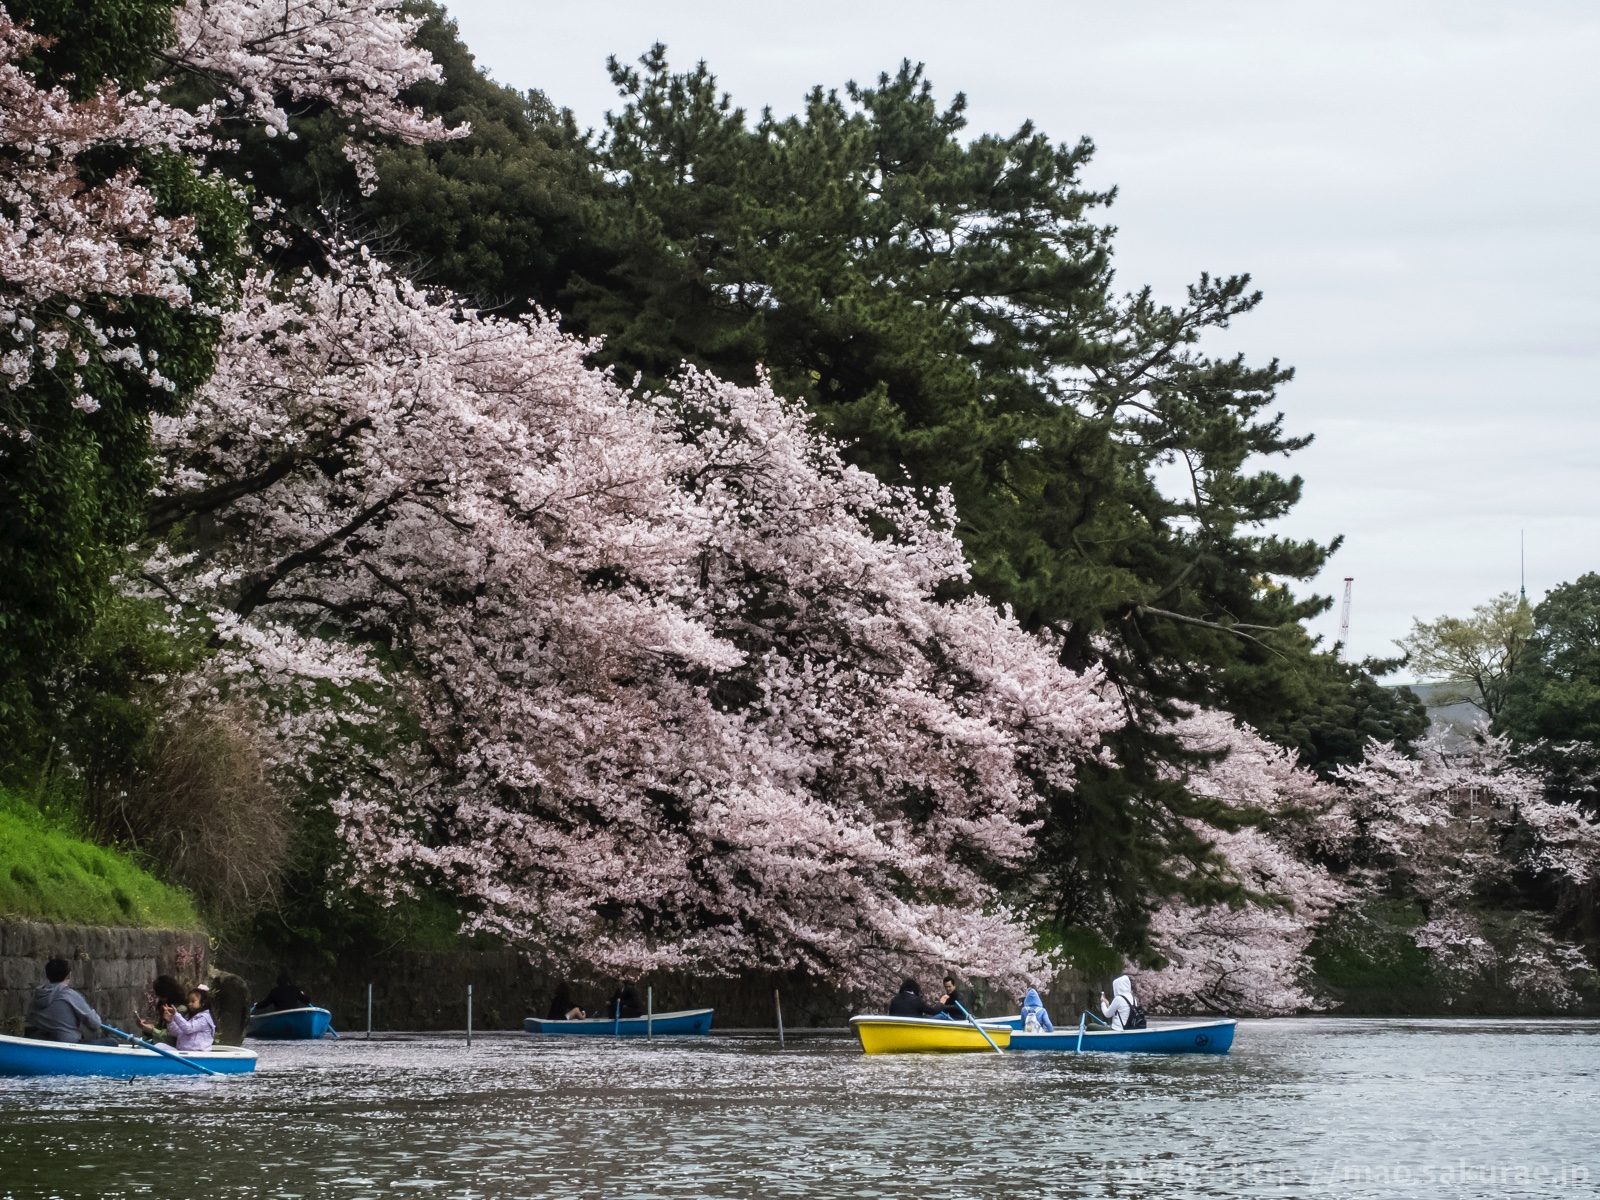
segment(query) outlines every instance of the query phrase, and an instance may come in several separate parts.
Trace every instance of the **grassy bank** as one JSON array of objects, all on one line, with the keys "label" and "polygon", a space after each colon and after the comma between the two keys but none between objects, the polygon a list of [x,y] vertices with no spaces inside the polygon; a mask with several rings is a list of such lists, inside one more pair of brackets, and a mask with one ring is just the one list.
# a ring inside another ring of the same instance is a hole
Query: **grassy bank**
[{"label": "grassy bank", "polygon": [[67,923],[165,928],[195,928],[200,923],[189,896],[158,881],[126,856],[84,840],[54,822],[25,801],[0,790],[0,916]]}]

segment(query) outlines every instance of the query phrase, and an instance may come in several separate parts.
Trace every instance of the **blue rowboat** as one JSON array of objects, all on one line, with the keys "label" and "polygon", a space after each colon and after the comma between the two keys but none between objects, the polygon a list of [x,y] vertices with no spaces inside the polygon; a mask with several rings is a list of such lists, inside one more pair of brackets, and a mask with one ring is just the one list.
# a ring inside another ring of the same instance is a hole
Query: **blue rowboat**
[{"label": "blue rowboat", "polygon": [[524,1020],[524,1030],[527,1034],[644,1037],[649,1033],[654,1036],[708,1035],[712,1024],[713,1008],[704,1008],[660,1013],[650,1018],[643,1017],[616,1019],[603,1017],[569,1020],[550,1020],[531,1017]]},{"label": "blue rowboat", "polygon": [[[1177,1054],[1182,1053],[1227,1054],[1232,1045],[1236,1023],[1233,1018],[1158,1026],[1132,1030],[1085,1029],[1081,1036],[1081,1051],[1088,1052]],[[1014,1050],[1074,1051],[1079,1049],[1080,1035],[1076,1027],[1069,1029],[1058,1028],[1054,1033],[1025,1033],[1020,1031],[1021,1020],[1017,1017],[1009,1047]]]},{"label": "blue rowboat", "polygon": [[263,1039],[286,1040],[305,1040],[321,1038],[330,1030],[332,1013],[323,1008],[310,1006],[292,1009],[272,1010],[251,1014],[246,1027],[246,1036]]},{"label": "blue rowboat", "polygon": [[[0,1076],[68,1076],[125,1078],[137,1076],[174,1075],[200,1077],[201,1073],[154,1051],[131,1045],[99,1046],[56,1042],[0,1035]],[[219,1073],[248,1073],[255,1071],[257,1058],[253,1051],[231,1046],[218,1046],[207,1052],[172,1052]]]}]

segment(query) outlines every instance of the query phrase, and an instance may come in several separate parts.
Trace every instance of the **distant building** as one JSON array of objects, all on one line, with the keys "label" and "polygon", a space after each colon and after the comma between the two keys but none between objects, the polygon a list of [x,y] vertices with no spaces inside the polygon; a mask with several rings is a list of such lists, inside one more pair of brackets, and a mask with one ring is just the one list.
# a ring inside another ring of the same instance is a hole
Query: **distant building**
[{"label": "distant building", "polygon": [[1479,707],[1461,698],[1464,691],[1462,685],[1447,683],[1413,683],[1408,685],[1427,707],[1431,720],[1430,733],[1469,737],[1478,725],[1487,721],[1487,717]]}]

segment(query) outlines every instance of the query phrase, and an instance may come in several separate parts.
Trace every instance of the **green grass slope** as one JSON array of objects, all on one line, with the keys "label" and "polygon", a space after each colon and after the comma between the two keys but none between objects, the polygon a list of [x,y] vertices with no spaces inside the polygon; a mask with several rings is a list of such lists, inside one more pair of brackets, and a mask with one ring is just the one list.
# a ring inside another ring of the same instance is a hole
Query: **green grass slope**
[{"label": "green grass slope", "polygon": [[55,825],[30,805],[0,790],[0,916],[65,923],[160,928],[196,928],[200,921],[188,895],[159,881],[122,854],[85,841]]}]

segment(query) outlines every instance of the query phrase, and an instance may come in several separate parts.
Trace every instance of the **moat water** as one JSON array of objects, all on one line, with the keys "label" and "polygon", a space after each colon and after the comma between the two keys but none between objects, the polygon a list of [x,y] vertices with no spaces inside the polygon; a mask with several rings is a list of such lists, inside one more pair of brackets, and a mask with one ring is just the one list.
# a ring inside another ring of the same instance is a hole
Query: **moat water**
[{"label": "moat water", "polygon": [[844,1036],[776,1040],[742,1035],[655,1043],[490,1037],[424,1036],[260,1045],[256,1076],[117,1081],[0,1079],[0,1197],[298,1197],[343,1200],[371,1197],[842,1198],[921,1200],[1027,1197],[1600,1197],[1600,1022],[1310,1020],[1242,1022],[1230,1056],[1142,1057],[1058,1054],[866,1057]]}]

